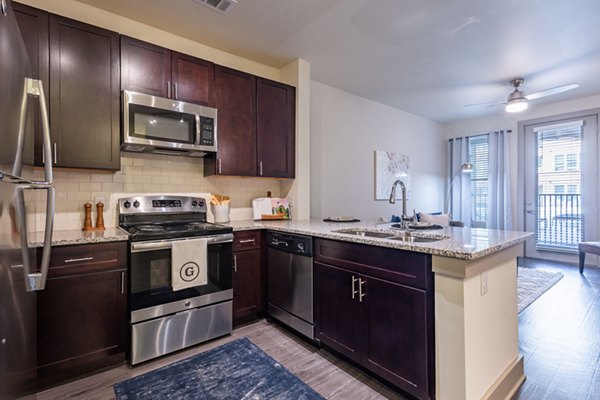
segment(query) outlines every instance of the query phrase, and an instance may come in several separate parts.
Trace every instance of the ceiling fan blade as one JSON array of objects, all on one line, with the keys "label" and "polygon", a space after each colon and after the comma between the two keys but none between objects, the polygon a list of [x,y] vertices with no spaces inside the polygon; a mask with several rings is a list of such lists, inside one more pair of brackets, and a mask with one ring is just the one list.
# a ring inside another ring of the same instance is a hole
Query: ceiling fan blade
[{"label": "ceiling fan blade", "polygon": [[469,104],[463,106],[465,107],[489,107],[499,105],[507,103],[503,101],[504,102],[499,102],[483,103]]},{"label": "ceiling fan blade", "polygon": [[527,95],[525,96],[527,100],[534,100],[540,98],[557,94],[570,90],[580,87],[578,84],[573,83],[571,84],[563,85]]}]

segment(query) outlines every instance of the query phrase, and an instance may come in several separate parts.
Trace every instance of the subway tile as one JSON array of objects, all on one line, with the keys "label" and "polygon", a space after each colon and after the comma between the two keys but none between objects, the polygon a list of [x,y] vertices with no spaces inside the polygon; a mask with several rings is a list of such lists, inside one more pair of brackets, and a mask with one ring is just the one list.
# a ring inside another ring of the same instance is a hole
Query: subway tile
[{"label": "subway tile", "polygon": [[123,184],[119,183],[103,183],[102,186],[102,191],[111,193],[116,192],[122,192],[123,190]]},{"label": "subway tile", "polygon": [[112,182],[113,177],[112,174],[92,174],[91,177],[91,182],[106,183]]}]

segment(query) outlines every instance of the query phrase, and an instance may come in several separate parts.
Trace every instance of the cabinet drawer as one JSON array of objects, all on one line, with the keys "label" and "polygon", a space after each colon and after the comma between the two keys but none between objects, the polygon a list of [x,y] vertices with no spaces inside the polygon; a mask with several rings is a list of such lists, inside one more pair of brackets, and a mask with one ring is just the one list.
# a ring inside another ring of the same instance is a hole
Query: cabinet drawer
[{"label": "cabinet drawer", "polygon": [[432,288],[431,259],[430,255],[401,250],[380,247],[368,245],[321,239],[315,239],[315,260],[327,264],[345,268],[355,272],[414,287],[424,289]]},{"label": "cabinet drawer", "polygon": [[[53,247],[50,259],[49,276],[63,276],[84,273],[95,272],[114,269],[125,268],[127,264],[127,241],[119,242]],[[38,250],[38,266],[41,260],[41,249]]]},{"label": "cabinet drawer", "polygon": [[233,252],[243,251],[248,250],[260,249],[261,243],[261,233],[260,229],[255,231],[243,231],[234,233]]}]

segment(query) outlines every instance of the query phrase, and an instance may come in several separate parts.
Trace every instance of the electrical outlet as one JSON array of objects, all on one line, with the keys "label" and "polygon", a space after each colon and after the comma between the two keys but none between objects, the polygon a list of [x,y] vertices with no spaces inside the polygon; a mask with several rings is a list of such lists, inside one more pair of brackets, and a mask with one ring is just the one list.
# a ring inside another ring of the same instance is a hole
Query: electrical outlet
[{"label": "electrical outlet", "polygon": [[488,291],[488,273],[486,272],[482,272],[480,276],[480,292],[481,296],[485,295]]}]

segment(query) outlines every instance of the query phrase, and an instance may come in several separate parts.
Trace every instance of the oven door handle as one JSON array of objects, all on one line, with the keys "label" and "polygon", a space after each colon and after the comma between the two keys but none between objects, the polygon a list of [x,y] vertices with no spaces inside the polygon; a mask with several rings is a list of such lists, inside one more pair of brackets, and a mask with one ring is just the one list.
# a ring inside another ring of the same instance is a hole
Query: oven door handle
[{"label": "oven door handle", "polygon": [[[172,244],[174,240],[162,240],[164,241],[148,242],[135,242],[131,243],[131,252],[133,253],[147,251],[152,251],[163,250],[172,248]],[[226,243],[233,242],[233,234],[224,234],[222,235],[218,235],[206,237],[208,245]],[[194,237],[194,239],[200,238],[202,237]],[[178,240],[186,240],[184,239],[175,239]]]}]

